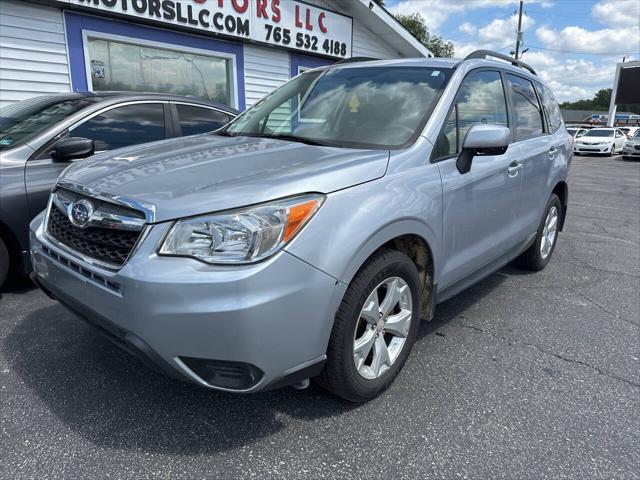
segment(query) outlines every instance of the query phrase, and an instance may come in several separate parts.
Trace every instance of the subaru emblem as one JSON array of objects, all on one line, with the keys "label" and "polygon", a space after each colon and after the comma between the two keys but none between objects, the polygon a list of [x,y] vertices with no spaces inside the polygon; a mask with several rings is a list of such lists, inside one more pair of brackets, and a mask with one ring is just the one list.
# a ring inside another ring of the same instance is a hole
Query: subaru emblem
[{"label": "subaru emblem", "polygon": [[69,219],[74,226],[82,227],[86,226],[92,216],[94,211],[94,207],[92,203],[85,199],[81,199],[71,204],[70,208]]}]

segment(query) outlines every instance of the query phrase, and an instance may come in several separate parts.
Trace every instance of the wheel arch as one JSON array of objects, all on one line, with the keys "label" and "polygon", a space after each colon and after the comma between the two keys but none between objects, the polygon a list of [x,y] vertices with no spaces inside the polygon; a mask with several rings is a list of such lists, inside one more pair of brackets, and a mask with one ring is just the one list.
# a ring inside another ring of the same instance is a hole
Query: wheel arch
[{"label": "wheel arch", "polygon": [[358,249],[356,254],[343,273],[342,277],[347,285],[367,261],[380,250],[391,249],[405,253],[415,264],[420,275],[422,287],[421,319],[431,319],[434,306],[436,283],[436,254],[433,248],[435,244],[435,236],[425,224],[416,220],[405,219],[384,227],[374,234]]}]

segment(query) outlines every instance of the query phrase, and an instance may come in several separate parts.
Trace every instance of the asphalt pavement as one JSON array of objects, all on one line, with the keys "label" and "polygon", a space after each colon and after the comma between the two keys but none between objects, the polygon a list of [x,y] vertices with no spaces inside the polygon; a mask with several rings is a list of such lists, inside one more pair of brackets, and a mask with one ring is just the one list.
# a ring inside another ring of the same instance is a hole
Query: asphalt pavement
[{"label": "asphalt pavement", "polygon": [[25,281],[0,291],[0,372],[2,429],[0,477],[8,479],[243,478],[415,479],[419,478],[590,479],[640,479],[640,163],[619,158],[575,157],[570,170],[570,212],[552,261],[543,272],[531,274],[507,267],[438,307],[435,321],[422,324],[417,342],[402,373],[386,393],[368,404],[357,406],[336,399],[314,386],[304,391],[289,389],[247,396],[216,393],[160,376],[117,348]]}]

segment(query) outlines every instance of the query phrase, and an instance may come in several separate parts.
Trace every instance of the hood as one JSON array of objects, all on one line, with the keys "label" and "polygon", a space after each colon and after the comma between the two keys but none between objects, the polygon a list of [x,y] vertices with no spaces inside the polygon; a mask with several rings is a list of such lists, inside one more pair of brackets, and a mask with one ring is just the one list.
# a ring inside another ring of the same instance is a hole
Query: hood
[{"label": "hood", "polygon": [[583,136],[576,140],[586,144],[608,143],[612,143],[614,141],[614,137],[587,137]]},{"label": "hood", "polygon": [[382,177],[386,172],[390,151],[350,149],[308,145],[295,142],[264,138],[242,137],[226,137],[209,134],[167,140],[103,153],[72,165],[61,175],[61,180],[73,182],[96,192],[139,202],[155,211],[154,221],[158,222],[184,217],[245,206],[297,194],[312,192],[328,193]]}]

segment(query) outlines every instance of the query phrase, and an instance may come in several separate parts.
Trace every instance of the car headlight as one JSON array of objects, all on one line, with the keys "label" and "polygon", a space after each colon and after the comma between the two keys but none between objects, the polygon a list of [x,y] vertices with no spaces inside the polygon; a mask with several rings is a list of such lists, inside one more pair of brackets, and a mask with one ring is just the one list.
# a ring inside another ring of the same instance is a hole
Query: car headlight
[{"label": "car headlight", "polygon": [[307,194],[240,209],[220,212],[179,220],[172,227],[158,251],[159,255],[190,257],[212,264],[243,264],[256,262],[265,259],[278,251],[299,232],[302,227],[310,220],[324,202],[325,196],[320,194]]}]

